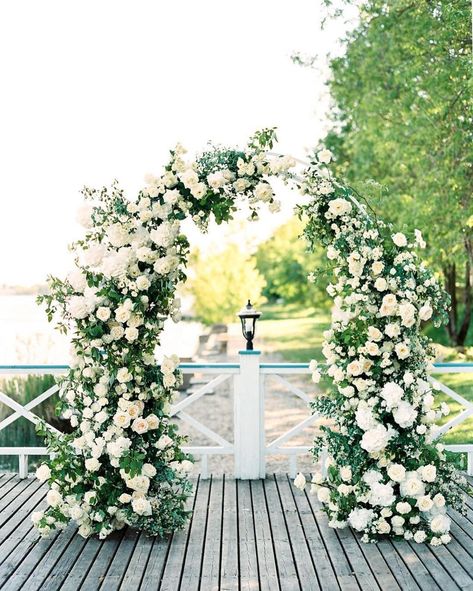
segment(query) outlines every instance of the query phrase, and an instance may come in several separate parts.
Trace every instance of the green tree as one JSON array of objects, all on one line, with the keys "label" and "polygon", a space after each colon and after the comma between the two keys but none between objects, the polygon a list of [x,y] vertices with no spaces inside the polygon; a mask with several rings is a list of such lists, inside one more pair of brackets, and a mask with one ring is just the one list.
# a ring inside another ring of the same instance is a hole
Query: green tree
[{"label": "green tree", "polygon": [[[326,290],[327,276],[323,271],[325,264],[321,251],[309,253],[305,239],[301,236],[304,224],[295,216],[284,224],[280,226],[268,240],[260,244],[256,253],[256,263],[258,271],[262,274],[266,282],[263,293],[266,298],[271,301],[281,298],[288,303],[299,303],[304,306],[327,307],[329,300]],[[316,271],[315,283],[308,282],[308,276]]]},{"label": "green tree", "polygon": [[[472,165],[471,36],[471,5],[469,0],[439,1],[417,0],[368,0],[361,5],[359,24],[346,36],[346,53],[331,61],[330,93],[333,99],[332,117],[334,125],[324,142],[335,154],[337,172],[356,185],[359,180],[374,179],[390,191],[372,192],[373,206],[399,226],[422,229],[428,242],[427,254],[433,266],[442,274],[452,301],[448,330],[452,342],[460,346],[465,344],[472,316],[473,288],[473,238]],[[336,10],[330,10],[329,16],[336,18]]]},{"label": "green tree", "polygon": [[264,279],[256,268],[255,259],[243,253],[236,244],[229,244],[223,251],[205,256],[198,252],[193,258],[191,266],[191,277],[188,283],[190,292],[194,298],[194,310],[198,318],[206,324],[210,324],[236,321],[236,315],[249,298],[254,305],[260,305],[264,300],[262,293],[265,283]]}]

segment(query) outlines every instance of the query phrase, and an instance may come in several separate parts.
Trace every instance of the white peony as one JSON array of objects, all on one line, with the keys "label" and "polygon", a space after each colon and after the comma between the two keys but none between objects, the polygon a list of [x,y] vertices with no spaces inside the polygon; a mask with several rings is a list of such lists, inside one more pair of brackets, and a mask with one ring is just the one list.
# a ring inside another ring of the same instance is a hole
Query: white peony
[{"label": "white peony", "polygon": [[390,410],[399,405],[404,395],[404,391],[399,385],[394,382],[387,382],[383,387],[379,395],[385,400],[386,404],[386,409]]},{"label": "white peony", "polygon": [[383,450],[386,446],[391,438],[390,434],[384,425],[379,424],[371,430],[365,432],[361,440],[360,444],[363,449],[369,453],[379,452]]},{"label": "white peony", "polygon": [[416,306],[408,302],[406,303],[399,304],[398,313],[401,318],[402,326],[410,327],[414,325],[417,311]]},{"label": "white peony", "polygon": [[369,499],[369,504],[376,506],[388,507],[392,505],[396,499],[392,485],[388,483],[384,484],[379,482],[372,483]]},{"label": "white peony", "polygon": [[374,428],[378,424],[374,416],[371,408],[365,400],[361,400],[356,411],[355,415],[355,419],[357,424],[362,430],[367,431]]},{"label": "white peony", "polygon": [[101,463],[95,458],[89,458],[85,460],[85,467],[87,471],[92,472],[98,471],[101,465]]},{"label": "white peony", "polygon": [[93,227],[93,221],[92,216],[94,208],[94,205],[89,203],[83,203],[78,209],[76,215],[76,219],[79,224],[85,228],[89,229]]},{"label": "white peony", "polygon": [[420,309],[419,312],[419,316],[422,321],[426,321],[430,319],[432,316],[433,311],[432,308],[429,303],[425,303]]},{"label": "white peony", "polygon": [[425,492],[425,488],[423,483],[418,476],[416,472],[408,472],[405,479],[400,483],[400,492],[401,496],[414,497],[422,496]]},{"label": "white peony", "polygon": [[84,319],[90,314],[89,307],[87,304],[86,298],[82,296],[72,296],[69,300],[67,305],[68,311],[73,318],[78,319]]},{"label": "white peony", "polygon": [[390,323],[386,325],[385,330],[386,335],[391,338],[395,338],[399,336],[401,331],[399,324],[395,323]]},{"label": "white peony", "polygon": [[412,426],[417,417],[418,413],[411,404],[405,401],[401,401],[393,412],[393,417],[395,421],[399,426],[403,428],[407,428]]},{"label": "white peony", "polygon": [[360,508],[354,508],[350,513],[348,517],[348,522],[351,527],[357,531],[362,531],[366,529],[370,523],[373,518],[374,513],[372,509]]}]

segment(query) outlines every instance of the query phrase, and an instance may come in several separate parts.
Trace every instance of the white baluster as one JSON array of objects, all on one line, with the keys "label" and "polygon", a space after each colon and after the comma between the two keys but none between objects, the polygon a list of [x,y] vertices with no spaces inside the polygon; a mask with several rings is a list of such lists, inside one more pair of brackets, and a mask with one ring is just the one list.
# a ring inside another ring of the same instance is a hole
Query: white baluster
[{"label": "white baluster", "polygon": [[235,466],[235,477],[242,479],[260,479],[261,459],[265,447],[262,443],[264,436],[261,432],[263,422],[260,383],[260,351],[240,351],[240,372],[235,375],[234,400]]},{"label": "white baluster", "polygon": [[28,477],[28,455],[24,454],[20,454],[18,457],[19,467],[19,476],[22,480]]}]

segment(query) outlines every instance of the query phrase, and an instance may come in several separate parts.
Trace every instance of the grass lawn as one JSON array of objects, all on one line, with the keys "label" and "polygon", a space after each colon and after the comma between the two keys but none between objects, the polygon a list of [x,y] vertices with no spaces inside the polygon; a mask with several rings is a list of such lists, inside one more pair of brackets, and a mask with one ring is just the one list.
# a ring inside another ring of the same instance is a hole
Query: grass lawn
[{"label": "grass lawn", "polygon": [[[328,311],[324,313],[313,309],[301,309],[297,306],[285,305],[267,305],[262,308],[263,315],[257,326],[257,337],[263,340],[263,352],[279,353],[284,360],[290,362],[308,362],[314,358],[320,361],[324,361],[321,351],[323,339],[323,331],[330,327],[330,315]],[[473,373],[461,374],[434,374],[436,379],[446,385],[469,401],[473,401]],[[444,442],[448,444],[473,443],[473,417],[453,429],[444,438]],[[464,354],[460,355],[454,349],[441,344],[439,348],[439,358],[443,361],[473,361],[473,359]],[[439,393],[438,398],[439,402],[445,401],[450,405],[451,413],[440,422],[448,422],[465,408],[446,395]],[[434,339],[437,333],[433,333],[429,335]]]}]

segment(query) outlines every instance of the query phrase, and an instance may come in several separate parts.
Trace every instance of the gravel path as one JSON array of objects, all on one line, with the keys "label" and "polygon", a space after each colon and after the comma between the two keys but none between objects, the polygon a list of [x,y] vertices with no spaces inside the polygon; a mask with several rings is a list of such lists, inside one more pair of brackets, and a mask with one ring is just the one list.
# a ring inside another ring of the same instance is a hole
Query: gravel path
[{"label": "gravel path", "polygon": [[[269,443],[307,417],[309,413],[306,403],[289,391],[272,376],[266,376],[265,420],[266,443]],[[232,379],[216,388],[214,393],[206,394],[186,409],[188,413],[229,441],[233,442],[233,392]],[[229,325],[227,353],[210,355],[197,359],[202,362],[227,362],[238,361],[238,350],[243,346],[241,334],[237,325]],[[208,470],[214,474],[233,473],[234,464],[232,456],[209,456]],[[205,445],[212,444],[209,439],[182,421],[178,420],[181,433],[189,435],[189,445]],[[287,472],[289,468],[288,456],[269,456],[267,460],[267,473]],[[314,386],[307,375],[285,375],[288,381],[309,394],[316,392]],[[311,445],[317,427],[311,426],[288,441],[285,445]],[[312,472],[314,467],[310,454],[305,454],[298,457],[297,470]],[[259,343],[262,350],[262,362],[275,362],[282,361],[281,357],[274,353],[265,353],[264,343]],[[213,376],[196,376],[203,384],[209,381]],[[196,458],[195,474],[200,471],[200,461]],[[186,398],[186,394],[181,394],[179,400]]]}]

